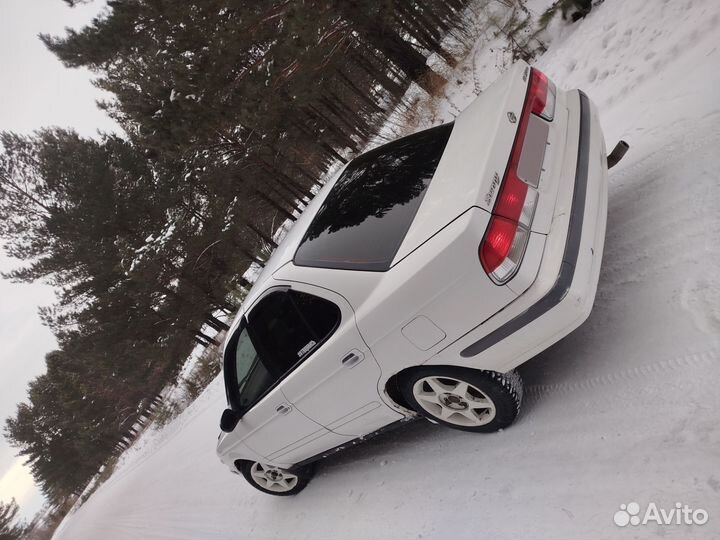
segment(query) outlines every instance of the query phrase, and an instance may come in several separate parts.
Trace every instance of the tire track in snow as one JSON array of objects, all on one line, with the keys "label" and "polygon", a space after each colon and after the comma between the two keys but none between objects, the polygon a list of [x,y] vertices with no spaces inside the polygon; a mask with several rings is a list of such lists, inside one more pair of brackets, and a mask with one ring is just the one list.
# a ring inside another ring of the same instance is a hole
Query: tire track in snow
[{"label": "tire track in snow", "polygon": [[[663,274],[674,268],[687,267],[711,254],[714,240],[720,232],[720,221],[714,211],[719,201],[716,188],[717,166],[711,166],[695,172],[694,182],[685,182],[683,173],[688,174],[680,164],[691,155],[704,162],[712,162],[712,158],[706,159],[715,152],[720,139],[720,130],[716,127],[720,111],[714,110],[698,118],[679,120],[668,125],[641,130],[643,138],[651,134],[666,134],[669,141],[663,148],[643,154],[639,147],[640,156],[636,156],[618,172],[611,175],[608,225],[602,273],[606,289],[608,284],[615,286],[645,281]],[[689,138],[683,134],[690,132],[703,136]],[[605,295],[602,288],[597,292],[600,299]],[[686,201],[692,204],[679,205],[677,201]],[[653,227],[645,227],[646,223],[653,223]]]},{"label": "tire track in snow", "polygon": [[720,350],[716,349],[711,350],[671,358],[626,369],[592,377],[582,380],[563,383],[529,385],[525,387],[525,400],[530,402],[531,404],[548,395],[574,393],[580,391],[585,391],[608,385],[614,385],[647,376],[671,372],[689,368],[706,368],[718,364],[720,357]]}]

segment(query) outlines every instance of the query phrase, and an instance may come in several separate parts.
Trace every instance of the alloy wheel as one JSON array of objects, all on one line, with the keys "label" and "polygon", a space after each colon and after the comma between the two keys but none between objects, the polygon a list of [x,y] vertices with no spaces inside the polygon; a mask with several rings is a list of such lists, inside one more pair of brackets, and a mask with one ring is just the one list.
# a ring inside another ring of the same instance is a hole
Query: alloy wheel
[{"label": "alloy wheel", "polygon": [[485,393],[475,386],[459,379],[443,376],[430,376],[419,379],[413,386],[413,396],[421,407],[433,417],[448,423],[466,427],[478,427],[489,423],[495,418],[496,412],[495,404]]},{"label": "alloy wheel", "polygon": [[253,480],[261,487],[269,491],[280,493],[291,491],[298,484],[298,476],[285,470],[255,462],[250,469],[250,474]]}]

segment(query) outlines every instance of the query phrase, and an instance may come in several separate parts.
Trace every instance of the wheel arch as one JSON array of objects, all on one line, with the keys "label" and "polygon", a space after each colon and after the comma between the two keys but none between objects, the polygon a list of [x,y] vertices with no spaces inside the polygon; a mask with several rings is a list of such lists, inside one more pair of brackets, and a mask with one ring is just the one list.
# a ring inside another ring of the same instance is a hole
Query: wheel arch
[{"label": "wheel arch", "polygon": [[409,404],[402,394],[400,388],[401,380],[420,366],[411,366],[413,367],[406,368],[389,377],[385,383],[384,390],[387,397],[391,400],[394,405],[411,411],[415,411],[413,407]]},{"label": "wheel arch", "polygon": [[448,368],[464,370],[471,372],[484,373],[502,376],[507,374],[498,371],[483,369],[478,369],[448,364],[424,364],[405,368],[391,376],[387,380],[384,387],[385,393],[394,404],[400,407],[413,411],[416,411],[407,401],[402,394],[401,385],[404,378],[417,371],[427,370],[429,368],[443,369]]},{"label": "wheel arch", "polygon": [[243,466],[247,464],[251,464],[255,461],[249,459],[245,459],[239,458],[233,461],[234,466],[238,472],[243,473]]}]

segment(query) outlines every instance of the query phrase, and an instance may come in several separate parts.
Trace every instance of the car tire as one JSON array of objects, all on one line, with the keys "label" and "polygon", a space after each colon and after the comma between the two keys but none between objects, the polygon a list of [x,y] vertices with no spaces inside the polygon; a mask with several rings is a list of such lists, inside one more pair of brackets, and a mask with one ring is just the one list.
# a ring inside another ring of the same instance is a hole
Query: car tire
[{"label": "car tire", "polygon": [[522,381],[519,375],[513,371],[505,374],[451,366],[424,366],[412,370],[401,379],[400,389],[406,401],[416,412],[430,421],[456,429],[474,432],[494,432],[509,426],[519,414],[522,397]]},{"label": "car tire", "polygon": [[252,461],[239,461],[236,466],[248,482],[255,488],[267,494],[278,496],[289,496],[297,494],[305,488],[313,477],[314,471],[314,467],[310,465],[296,468],[291,471]]}]

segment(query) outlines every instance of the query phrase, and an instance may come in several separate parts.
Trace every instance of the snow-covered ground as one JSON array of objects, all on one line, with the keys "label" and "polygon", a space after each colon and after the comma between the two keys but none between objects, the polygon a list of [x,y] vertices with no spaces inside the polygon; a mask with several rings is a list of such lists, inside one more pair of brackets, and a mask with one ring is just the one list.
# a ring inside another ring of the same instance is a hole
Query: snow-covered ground
[{"label": "snow-covered ground", "polygon": [[[610,148],[621,137],[632,145],[627,157],[611,172],[608,227],[604,262],[594,311],[585,326],[521,368],[528,390],[522,415],[511,428],[493,435],[473,435],[417,422],[373,440],[324,462],[310,486],[297,497],[281,498],[260,494],[219,464],[214,454],[218,420],[225,401],[219,380],[172,424],[145,437],[87,503],[65,520],[55,537],[59,540],[279,538],[283,539],[490,538],[714,538],[720,530],[720,353],[720,3],[715,0],[668,1],[606,0],[584,21],[565,30],[537,64],[561,86],[583,88],[597,104]],[[709,512],[706,525],[614,525],[613,514],[632,500],[644,508],[652,502],[669,511],[678,502]]]}]

